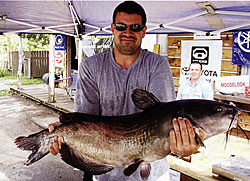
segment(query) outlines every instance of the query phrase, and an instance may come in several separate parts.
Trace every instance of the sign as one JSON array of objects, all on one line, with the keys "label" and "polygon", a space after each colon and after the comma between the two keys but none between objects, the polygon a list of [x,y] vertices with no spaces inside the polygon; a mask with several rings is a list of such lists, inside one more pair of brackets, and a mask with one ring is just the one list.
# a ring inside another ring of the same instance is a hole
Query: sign
[{"label": "sign", "polygon": [[191,62],[198,62],[202,64],[202,77],[204,78],[210,82],[218,77],[220,77],[221,64],[222,54],[222,42],[221,40],[199,41],[187,40],[183,40],[181,44],[182,44],[181,61],[180,82],[178,83],[182,84],[185,80],[189,78],[189,66]]},{"label": "sign", "polygon": [[194,35],[194,39],[221,39],[221,37],[220,33],[206,32],[202,33],[195,33]]},{"label": "sign", "polygon": [[245,91],[245,87],[249,86],[249,75],[245,75],[241,76],[231,76],[219,77],[216,82],[216,88],[219,89],[220,92],[227,93],[234,93],[232,92],[243,93],[244,95]]},{"label": "sign", "polygon": [[237,32],[234,32],[233,34],[233,38],[232,63],[238,65],[250,65],[250,31],[241,31]]},{"label": "sign", "polygon": [[180,181],[181,175],[181,173],[175,170],[171,169],[169,169],[169,176],[171,181]]},{"label": "sign", "polygon": [[55,50],[55,67],[64,68],[64,63],[65,55],[65,51],[61,50]]},{"label": "sign", "polygon": [[62,50],[66,51],[66,35],[58,34],[57,36],[56,34],[55,41],[55,50]]}]

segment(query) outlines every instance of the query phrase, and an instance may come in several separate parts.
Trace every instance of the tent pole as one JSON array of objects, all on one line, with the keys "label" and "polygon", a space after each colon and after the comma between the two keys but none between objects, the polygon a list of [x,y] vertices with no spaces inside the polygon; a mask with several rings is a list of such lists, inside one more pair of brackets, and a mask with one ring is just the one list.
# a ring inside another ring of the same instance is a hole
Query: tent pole
[{"label": "tent pole", "polygon": [[17,88],[20,89],[21,89],[22,81],[22,65],[24,57],[24,54],[22,44],[22,39],[20,35],[18,35],[19,43],[19,61],[18,65],[17,78]]},{"label": "tent pole", "polygon": [[55,77],[55,37],[54,35],[50,35],[49,52],[49,84],[48,89],[49,93],[48,102],[52,102],[50,103],[56,102],[55,99],[55,81],[54,83]]},{"label": "tent pole", "polygon": [[28,26],[36,28],[42,28],[40,26],[34,25],[32,24],[19,21],[7,18],[6,17],[6,21],[8,21],[14,23]]},{"label": "tent pole", "polygon": [[196,17],[202,16],[203,15],[208,13],[205,11],[203,11],[192,15],[191,15],[181,18],[171,22],[163,24],[163,26],[167,26],[178,23],[191,19],[195,18]]},{"label": "tent pole", "polygon": [[68,0],[69,4],[70,11],[72,18],[75,28],[75,30],[78,38],[79,36],[79,31],[78,33],[77,22],[76,24],[74,14],[72,9],[73,9],[72,5],[70,1],[71,0]]},{"label": "tent pole", "polygon": [[54,29],[47,28],[45,29],[54,33],[64,34],[70,36],[76,37],[76,35],[69,33],[61,31],[54,30]]},{"label": "tent pole", "polygon": [[[18,24],[25,25],[30,27],[34,27],[33,28],[24,30],[21,30],[9,32],[6,33],[11,33],[24,32],[28,32],[32,31],[41,30],[42,28],[43,27],[39,26],[32,24],[19,21],[14,20],[7,18],[6,21],[7,21]],[[48,27],[44,27],[43,26],[44,30],[52,31],[51,32],[55,33],[59,33],[64,34],[69,36],[73,36],[76,37],[76,35],[70,33],[59,31],[52,29],[53,28],[58,27],[71,26],[75,24],[67,24],[65,25],[52,26]]]},{"label": "tent pole", "polygon": [[250,25],[250,22],[249,22],[247,23],[246,23],[238,25],[233,26],[218,30],[210,32],[211,33],[220,33],[232,30],[240,28],[245,27]]},{"label": "tent pole", "polygon": [[82,43],[83,43],[81,39],[79,37],[78,45],[79,43],[78,48],[78,69],[79,71],[80,64],[82,60]]},{"label": "tent pole", "polygon": [[178,30],[184,32],[200,33],[204,33],[204,31],[192,29],[179,27],[170,25],[164,24],[159,25],[154,23],[148,23],[148,25],[155,26],[155,27],[150,28],[146,31],[149,32],[150,32],[154,30],[162,28],[169,29]]},{"label": "tent pole", "polygon": [[[25,29],[15,31],[11,31],[7,32],[9,34],[23,32],[30,32],[35,31],[39,30],[37,31],[41,30],[41,27],[37,28]],[[44,28],[47,29],[58,28],[63,27],[74,26],[74,24],[70,23],[72,24],[59,25],[51,26]],[[5,32],[4,34],[6,34]]]},{"label": "tent pole", "polygon": [[78,23],[81,24],[81,22],[78,15],[75,10],[75,9],[70,0],[68,0],[69,4],[69,6],[70,6],[73,13]]},{"label": "tent pole", "polygon": [[230,15],[243,16],[250,16],[250,13],[248,12],[241,12],[233,11],[229,11],[215,10],[215,13],[218,14]]}]

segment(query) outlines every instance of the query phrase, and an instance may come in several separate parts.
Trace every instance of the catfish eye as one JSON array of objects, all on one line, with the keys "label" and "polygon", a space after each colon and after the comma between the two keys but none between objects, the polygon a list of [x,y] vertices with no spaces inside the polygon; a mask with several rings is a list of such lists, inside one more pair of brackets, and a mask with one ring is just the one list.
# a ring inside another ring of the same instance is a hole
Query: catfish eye
[{"label": "catfish eye", "polygon": [[220,106],[216,108],[217,113],[218,112],[222,112],[223,111],[222,106],[221,108]]}]

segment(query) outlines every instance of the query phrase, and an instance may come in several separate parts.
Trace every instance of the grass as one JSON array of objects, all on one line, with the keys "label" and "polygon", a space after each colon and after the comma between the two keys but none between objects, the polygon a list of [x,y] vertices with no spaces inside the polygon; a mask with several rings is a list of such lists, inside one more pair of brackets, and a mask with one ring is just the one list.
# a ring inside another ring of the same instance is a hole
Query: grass
[{"label": "grass", "polygon": [[0,69],[0,79],[8,76],[12,76],[13,74],[10,72],[4,69]]},{"label": "grass", "polygon": [[0,96],[9,96],[10,94],[9,90],[0,90]]},{"label": "grass", "polygon": [[[22,76],[22,85],[27,85],[38,84],[42,84],[43,83],[42,79],[29,78]],[[16,86],[17,84],[17,80],[15,82],[9,83],[6,85]],[[17,78],[16,76],[15,79],[17,79]],[[1,81],[1,77],[0,79]]]},{"label": "grass", "polygon": [[[12,83],[7,83],[6,85],[16,86],[17,84],[17,75],[11,73],[6,70],[0,69],[0,81],[9,80],[16,80],[11,82]],[[29,78],[22,75],[22,85],[28,85],[37,84],[41,84],[43,83],[42,79],[36,78]],[[10,95],[9,92],[9,90],[1,90],[0,92],[0,96],[3,96]]]}]

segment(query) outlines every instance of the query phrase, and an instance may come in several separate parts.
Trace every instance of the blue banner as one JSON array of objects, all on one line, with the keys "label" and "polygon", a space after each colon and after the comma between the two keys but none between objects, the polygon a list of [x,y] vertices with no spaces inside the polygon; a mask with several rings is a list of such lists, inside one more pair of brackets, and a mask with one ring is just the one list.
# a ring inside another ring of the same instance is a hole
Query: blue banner
[{"label": "blue banner", "polygon": [[232,59],[232,63],[238,65],[250,65],[250,31],[240,31],[238,32],[234,32],[233,35],[233,42]]},{"label": "blue banner", "polygon": [[64,50],[65,52],[66,48],[66,35],[58,34],[57,34],[55,38],[55,50]]}]

